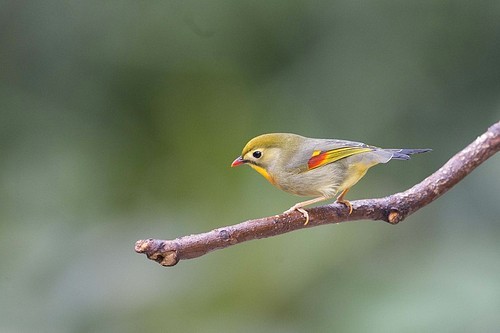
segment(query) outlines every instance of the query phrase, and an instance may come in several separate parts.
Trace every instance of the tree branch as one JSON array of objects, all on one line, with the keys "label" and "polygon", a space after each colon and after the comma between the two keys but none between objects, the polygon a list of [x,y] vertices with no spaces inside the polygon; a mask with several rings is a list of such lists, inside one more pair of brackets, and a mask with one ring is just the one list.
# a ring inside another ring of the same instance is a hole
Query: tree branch
[{"label": "tree branch", "polygon": [[337,203],[309,209],[310,220],[308,225],[304,225],[304,218],[301,213],[295,211],[290,213],[247,221],[234,225],[215,229],[209,232],[181,237],[173,240],[164,240],[150,239],[136,241],[135,248],[136,253],[144,253],[149,259],[154,260],[164,266],[173,266],[181,260],[196,258],[214,250],[221,249],[247,241],[280,235],[291,231],[323,225],[359,220],[382,220],[392,224],[397,224],[416,211],[432,202],[442,195],[460,181],[479,165],[500,150],[500,122],[497,122],[468,146],[454,156],[436,172],[408,190],[382,198],[375,199],[359,200],[351,202],[354,209],[351,215],[347,214],[348,209],[342,204]]}]

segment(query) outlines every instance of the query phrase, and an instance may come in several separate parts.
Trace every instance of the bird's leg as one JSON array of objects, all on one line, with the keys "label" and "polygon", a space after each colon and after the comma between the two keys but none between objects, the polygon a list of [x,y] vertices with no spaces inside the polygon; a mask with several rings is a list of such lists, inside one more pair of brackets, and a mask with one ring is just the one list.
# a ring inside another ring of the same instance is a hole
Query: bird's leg
[{"label": "bird's leg", "polygon": [[337,198],[336,201],[337,203],[341,203],[345,205],[349,208],[349,215],[352,213],[353,209],[352,205],[348,200],[344,199],[345,194],[346,195],[350,188],[345,188]]},{"label": "bird's leg", "polygon": [[296,210],[300,212],[304,217],[306,220],[304,224],[305,225],[307,225],[309,221],[309,213],[302,207],[306,206],[319,202],[329,199],[326,197],[322,196],[313,199],[301,202],[300,202],[296,204],[286,211],[283,213],[288,213],[292,212]]}]

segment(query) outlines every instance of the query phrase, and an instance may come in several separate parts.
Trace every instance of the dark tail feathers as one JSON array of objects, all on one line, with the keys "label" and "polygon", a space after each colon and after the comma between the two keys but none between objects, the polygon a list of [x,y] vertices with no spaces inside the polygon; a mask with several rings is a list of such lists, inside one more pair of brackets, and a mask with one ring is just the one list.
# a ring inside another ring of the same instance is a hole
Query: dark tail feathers
[{"label": "dark tail feathers", "polygon": [[393,159],[406,160],[410,159],[410,155],[414,154],[418,154],[428,152],[433,150],[431,149],[387,149],[387,150],[392,152],[393,154],[392,160]]}]

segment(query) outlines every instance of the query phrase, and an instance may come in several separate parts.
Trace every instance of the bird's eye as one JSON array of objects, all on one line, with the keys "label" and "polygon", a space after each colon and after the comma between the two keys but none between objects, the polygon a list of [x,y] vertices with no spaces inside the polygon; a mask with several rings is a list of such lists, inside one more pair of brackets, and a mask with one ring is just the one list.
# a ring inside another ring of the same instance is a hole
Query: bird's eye
[{"label": "bird's eye", "polygon": [[258,159],[259,158],[262,156],[262,152],[260,151],[254,151],[252,155],[253,155],[253,157]]}]

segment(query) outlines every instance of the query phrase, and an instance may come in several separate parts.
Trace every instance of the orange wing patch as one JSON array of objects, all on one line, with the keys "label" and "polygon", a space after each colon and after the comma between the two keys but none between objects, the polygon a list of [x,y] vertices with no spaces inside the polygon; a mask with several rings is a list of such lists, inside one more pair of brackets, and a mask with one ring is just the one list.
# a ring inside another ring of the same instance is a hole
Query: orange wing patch
[{"label": "orange wing patch", "polygon": [[310,170],[324,165],[329,164],[347,157],[358,154],[372,151],[373,149],[365,147],[343,147],[325,151],[314,151],[311,157],[308,162],[308,169]]},{"label": "orange wing patch", "polygon": [[308,169],[313,169],[318,167],[324,164],[324,162],[327,156],[326,152],[322,152],[318,150],[316,151],[314,151],[311,158],[309,159],[308,164]]}]

